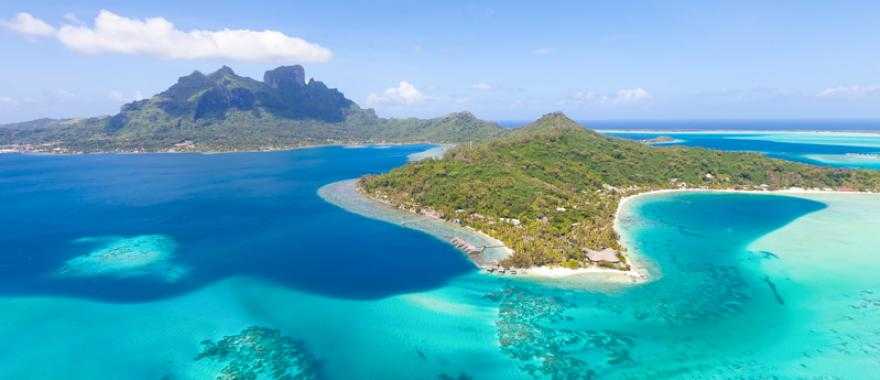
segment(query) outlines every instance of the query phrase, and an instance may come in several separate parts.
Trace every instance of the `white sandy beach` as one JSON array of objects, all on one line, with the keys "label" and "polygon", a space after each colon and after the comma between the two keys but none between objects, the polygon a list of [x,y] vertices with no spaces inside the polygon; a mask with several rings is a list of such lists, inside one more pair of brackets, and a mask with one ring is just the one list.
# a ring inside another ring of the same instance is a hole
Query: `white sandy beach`
[{"label": "white sandy beach", "polygon": [[595,266],[582,268],[569,268],[554,266],[540,266],[520,269],[517,272],[525,277],[541,280],[547,279],[558,280],[599,280],[617,283],[640,283],[648,281],[651,278],[648,273],[643,267],[632,265],[632,269],[628,271],[623,271]]},{"label": "white sandy beach", "polygon": [[424,151],[419,152],[408,155],[407,159],[410,162],[414,162],[423,160],[428,159],[439,159],[443,157],[445,153],[456,146],[456,144],[441,144]]},{"label": "white sandy beach", "polygon": [[456,237],[461,239],[477,247],[485,247],[480,255],[467,255],[480,268],[497,266],[498,262],[509,256],[513,252],[501,242],[477,230],[471,229],[430,216],[416,214],[396,208],[380,201],[366,196],[359,191],[357,184],[358,179],[350,179],[332,183],[321,187],[318,191],[319,196],[328,202],[348,211],[367,217],[403,226],[421,231],[447,242]]}]

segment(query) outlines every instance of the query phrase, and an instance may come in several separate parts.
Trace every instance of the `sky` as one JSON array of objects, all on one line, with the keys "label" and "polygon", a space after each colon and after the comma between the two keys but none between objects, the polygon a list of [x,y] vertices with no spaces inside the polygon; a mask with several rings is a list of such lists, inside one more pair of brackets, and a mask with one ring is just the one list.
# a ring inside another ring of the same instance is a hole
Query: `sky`
[{"label": "sky", "polygon": [[53,1],[36,2],[8,1],[0,3],[0,124],[44,117],[82,117],[116,113],[122,104],[158,93],[195,69],[207,73],[227,64],[239,74],[261,79],[264,71],[282,65],[303,64],[307,75],[342,91],[349,98],[385,117],[433,117],[464,110],[489,120],[527,120],[558,110],[580,120],[623,119],[803,119],[880,118],[880,2],[876,1],[521,1],[241,1]]}]

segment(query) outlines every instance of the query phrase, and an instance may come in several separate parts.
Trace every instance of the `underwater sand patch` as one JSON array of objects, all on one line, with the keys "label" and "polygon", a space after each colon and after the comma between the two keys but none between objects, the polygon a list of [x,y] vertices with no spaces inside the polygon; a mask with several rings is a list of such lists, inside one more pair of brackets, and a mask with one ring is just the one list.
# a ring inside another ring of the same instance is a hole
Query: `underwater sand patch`
[{"label": "underwater sand patch", "polygon": [[85,237],[73,241],[74,245],[83,245],[96,247],[89,252],[66,261],[56,274],[63,277],[113,277],[120,278],[143,277],[156,277],[168,282],[175,282],[184,276],[187,272],[186,268],[173,262],[177,245],[173,238],[165,235],[139,235],[131,237],[113,236]]}]

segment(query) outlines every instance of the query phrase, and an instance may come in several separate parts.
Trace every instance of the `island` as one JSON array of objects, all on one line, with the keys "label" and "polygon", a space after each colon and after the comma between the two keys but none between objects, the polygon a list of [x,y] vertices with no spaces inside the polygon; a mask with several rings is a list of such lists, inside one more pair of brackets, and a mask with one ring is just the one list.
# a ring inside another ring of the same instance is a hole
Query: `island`
[{"label": "island", "polygon": [[653,138],[640,140],[638,141],[647,145],[659,145],[672,144],[676,144],[684,142],[684,140],[678,139],[673,138],[668,136],[658,136]]},{"label": "island", "polygon": [[[583,127],[561,113],[551,113],[526,126],[500,137],[482,143],[462,144],[450,150],[440,159],[429,159],[411,163],[386,173],[362,177],[357,184],[359,191],[367,197],[395,208],[431,217],[483,233],[501,242],[513,252],[499,263],[502,268],[606,268],[617,271],[631,271],[633,267],[613,224],[621,201],[630,196],[655,191],[699,189],[769,191],[796,188],[832,191],[880,191],[880,172],[823,168],[769,158],[755,153],[730,153],[697,148],[649,146],[641,143],[605,136]],[[480,249],[459,241],[452,241],[460,249],[469,251]]]},{"label": "island", "polygon": [[168,89],[149,98],[125,104],[117,115],[79,119],[42,119],[0,126],[0,152],[86,153],[101,152],[127,153],[150,152],[218,152],[282,150],[308,146],[418,143],[458,143],[484,140],[502,135],[506,131],[495,123],[480,120],[466,111],[431,119],[399,119],[378,117],[373,109],[364,109],[338,91],[313,78],[306,82],[304,68],[299,65],[278,67],[265,73],[262,81],[240,76],[227,66],[207,75],[197,71],[182,77]]}]

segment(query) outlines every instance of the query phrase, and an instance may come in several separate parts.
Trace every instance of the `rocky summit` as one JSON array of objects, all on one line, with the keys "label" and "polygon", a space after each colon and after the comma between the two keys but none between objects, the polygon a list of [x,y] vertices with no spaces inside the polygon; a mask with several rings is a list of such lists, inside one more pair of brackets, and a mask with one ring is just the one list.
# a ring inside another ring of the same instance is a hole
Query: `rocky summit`
[{"label": "rocky summit", "polygon": [[340,92],[312,79],[306,84],[304,80],[304,70],[301,65],[280,67],[265,73],[263,82],[236,75],[232,69],[226,66],[209,75],[205,75],[197,71],[189,75],[179,78],[178,82],[167,90],[151,98],[135,102],[125,105],[120,113],[112,118],[110,128],[115,129],[122,129],[157,109],[172,117],[181,117],[194,120],[223,118],[231,111],[260,111],[284,118],[297,119],[311,119],[330,122],[338,122],[344,119],[347,110],[356,105]]}]

